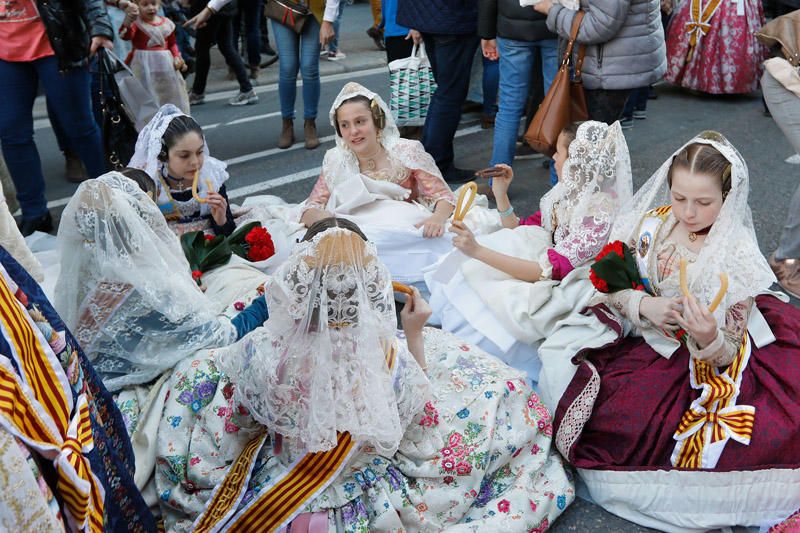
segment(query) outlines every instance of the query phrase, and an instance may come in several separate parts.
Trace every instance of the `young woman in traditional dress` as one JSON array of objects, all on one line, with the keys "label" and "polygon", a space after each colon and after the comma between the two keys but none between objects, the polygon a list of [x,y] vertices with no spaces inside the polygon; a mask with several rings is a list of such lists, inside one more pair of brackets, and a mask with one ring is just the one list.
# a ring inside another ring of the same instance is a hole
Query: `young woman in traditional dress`
[{"label": "young woman in traditional dress", "polygon": [[756,91],[761,72],[761,63],[767,58],[767,50],[756,38],[756,33],[766,22],[763,11],[763,3],[759,0],[683,0],[676,8],[668,28],[666,37],[668,66],[664,78],[671,83],[689,89],[712,94],[745,94]]},{"label": "young woman in traditional dress", "polygon": [[454,223],[451,229],[457,235],[453,241],[456,248],[469,258],[449,281],[440,280],[434,271],[425,277],[431,292],[435,320],[440,320],[443,328],[499,357],[512,366],[525,370],[532,381],[537,382],[540,365],[535,346],[551,331],[555,324],[583,308],[595,292],[589,280],[586,264],[594,258],[606,242],[614,219],[621,205],[631,198],[631,170],[627,146],[619,124],[608,125],[598,122],[587,122],[576,128],[570,125],[559,137],[554,157],[559,183],[541,199],[539,213],[529,219],[521,220],[515,215],[507,194],[513,175],[510,167],[500,167],[492,185],[505,229],[476,239],[466,223]]},{"label": "young woman in traditional dress", "polygon": [[[336,131],[336,146],[325,154],[319,178],[307,200],[294,208],[282,211],[278,214],[296,225],[297,237],[301,237],[306,228],[320,219],[336,215],[356,222],[378,249],[381,260],[386,264],[395,280],[424,287],[422,271],[452,250],[452,236],[446,233],[449,217],[453,213],[456,197],[442,177],[433,159],[418,141],[402,139],[388,107],[380,96],[352,81],[345,85],[330,110],[330,120]],[[496,212],[486,209],[487,201],[484,197],[476,199],[481,208],[472,208],[467,219],[478,233],[501,228]]]},{"label": "young woman in traditional dress", "polygon": [[625,290],[608,295],[606,303],[592,309],[595,321],[606,327],[586,341],[607,340],[601,348],[581,350],[574,359],[564,347],[577,342],[569,324],[552,335],[542,347],[544,364],[572,368],[555,372],[565,380],[548,382],[547,395],[556,401],[556,444],[585,480],[593,498],[606,509],[636,523],[667,531],[701,531],[735,525],[758,526],[781,520],[795,511],[800,501],[800,354],[800,310],[781,301],[786,296],[769,292],[775,278],[758,246],[748,203],[749,180],[747,167],[739,152],[718,132],[703,132],[677,151],[637,193],[615,224],[611,238],[630,245],[645,290]]},{"label": "young woman in traditional dress", "polygon": [[522,373],[439,330],[422,330],[430,310],[415,290],[401,314],[405,334],[398,335],[391,275],[379,259],[375,247],[355,225],[343,219],[328,218],[313,224],[265,290],[273,318],[238,344],[180,364],[169,382],[169,398],[159,431],[157,483],[167,531],[205,531],[221,526],[272,532],[290,523],[293,531],[406,531],[459,529],[544,531],[574,498],[573,487],[559,459],[551,450],[549,416],[527,384]]},{"label": "young woman in traditional dress", "polygon": [[[131,434],[137,461],[136,482],[143,490],[152,476],[155,436],[164,403],[164,383],[176,363],[205,349],[231,344],[264,321],[267,316],[266,302],[261,295],[267,276],[253,268],[251,275],[243,275],[242,269],[214,271],[203,277],[209,287],[204,294],[193,278],[179,242],[155,204],[137,184],[118,173],[112,172],[81,184],[64,210],[58,236],[61,269],[56,288],[56,306],[82,346],[125,417],[125,426]],[[218,301],[233,295],[234,301]]]}]

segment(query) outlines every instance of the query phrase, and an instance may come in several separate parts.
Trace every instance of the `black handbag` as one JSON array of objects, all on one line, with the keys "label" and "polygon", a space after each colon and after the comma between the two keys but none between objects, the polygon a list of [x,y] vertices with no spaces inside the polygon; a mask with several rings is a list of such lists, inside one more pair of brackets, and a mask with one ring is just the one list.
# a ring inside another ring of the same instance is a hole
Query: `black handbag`
[{"label": "black handbag", "polygon": [[100,88],[100,104],[102,116],[101,121],[102,137],[104,153],[109,166],[113,170],[118,170],[125,167],[130,160],[134,153],[138,134],[134,124],[125,108],[114,74],[125,68],[117,57],[113,55],[103,48],[98,51],[98,61]]},{"label": "black handbag", "polygon": [[300,2],[296,2],[289,0],[268,0],[265,9],[265,13],[266,17],[275,21],[299,34],[301,34],[309,16],[313,16],[307,6]]}]

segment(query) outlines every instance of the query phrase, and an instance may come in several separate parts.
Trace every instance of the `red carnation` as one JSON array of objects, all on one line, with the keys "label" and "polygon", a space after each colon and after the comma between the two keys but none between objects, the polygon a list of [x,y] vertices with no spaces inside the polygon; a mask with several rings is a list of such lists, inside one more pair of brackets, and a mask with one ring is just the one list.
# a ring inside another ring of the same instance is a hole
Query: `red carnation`
[{"label": "red carnation", "polygon": [[624,260],[624,251],[622,242],[617,240],[609,243],[605,246],[603,248],[597,256],[596,261],[600,260],[613,251],[617,255]]},{"label": "red carnation", "polygon": [[199,270],[193,270],[191,276],[192,274],[192,277],[197,283],[199,286],[203,272]]},{"label": "red carnation", "polygon": [[248,232],[245,238],[245,242],[249,245],[247,251],[247,258],[252,261],[262,261],[272,257],[275,253],[275,249],[273,241],[268,231],[264,227],[256,226]]},{"label": "red carnation", "polygon": [[590,269],[590,280],[594,287],[600,292],[607,293],[609,289],[607,282],[601,278],[595,273],[594,269]]},{"label": "red carnation", "polygon": [[215,239],[215,236],[210,234],[204,234],[204,238],[206,242],[211,241]]},{"label": "red carnation", "polygon": [[266,244],[267,242],[271,242],[271,237],[265,228],[258,226],[256,226],[248,232],[245,238],[246,242],[251,245],[262,244]]}]

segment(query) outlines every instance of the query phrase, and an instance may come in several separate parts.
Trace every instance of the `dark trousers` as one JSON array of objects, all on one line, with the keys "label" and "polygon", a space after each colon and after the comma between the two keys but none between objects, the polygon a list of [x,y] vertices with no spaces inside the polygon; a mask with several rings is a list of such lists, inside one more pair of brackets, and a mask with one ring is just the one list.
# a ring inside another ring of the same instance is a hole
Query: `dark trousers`
[{"label": "dark trousers", "polygon": [[454,158],[453,141],[461,116],[461,108],[466,99],[468,93],[472,63],[479,44],[479,38],[474,35],[446,35],[425,33],[423,36],[438,89],[432,96],[424,128],[422,142],[426,150],[434,159],[446,179],[454,167]]},{"label": "dark trousers", "polygon": [[263,5],[262,0],[238,0],[238,12],[233,23],[233,40],[237,48],[239,48],[240,34],[243,18],[245,34],[247,60],[250,67],[259,67],[261,60],[260,52],[261,46],[261,34],[260,19],[263,18]]},{"label": "dark trousers", "polygon": [[249,80],[241,57],[234,46],[232,35],[232,22],[231,17],[218,14],[211,17],[206,26],[197,30],[195,46],[197,55],[196,69],[192,92],[196,94],[201,94],[205,92],[207,79],[210,68],[210,50],[215,41],[227,64],[232,69],[240,86],[240,92],[248,92],[252,90],[252,86]]},{"label": "dark trousers", "polygon": [[589,119],[606,123],[610,125],[621,117],[623,111],[629,96],[632,90],[628,89],[620,90],[612,90],[596,89],[594,90],[585,90],[586,101]]},{"label": "dark trousers", "polygon": [[386,53],[388,62],[409,57],[411,54],[413,47],[413,40],[409,39],[405,39],[405,36],[394,36],[384,38],[385,43]]},{"label": "dark trousers", "polygon": [[7,166],[14,183],[24,219],[38,218],[47,212],[47,203],[45,195],[45,183],[38,151],[34,141],[33,118],[33,106],[38,84],[42,84],[51,109],[63,127],[68,145],[82,160],[90,177],[97,177],[106,171],[100,130],[92,113],[90,90],[91,76],[88,68],[76,68],[63,72],[59,71],[58,60],[54,55],[29,62],[7,62],[0,59],[0,93],[4,97],[0,101],[0,141]]}]

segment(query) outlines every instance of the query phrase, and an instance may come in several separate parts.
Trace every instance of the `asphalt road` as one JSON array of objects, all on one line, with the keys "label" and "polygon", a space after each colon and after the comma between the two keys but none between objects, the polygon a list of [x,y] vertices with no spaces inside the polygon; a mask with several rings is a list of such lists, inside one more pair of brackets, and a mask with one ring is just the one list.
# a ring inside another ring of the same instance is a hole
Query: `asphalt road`
[{"label": "asphalt road", "polygon": [[[633,129],[625,131],[632,159],[635,188],[641,185],[675,149],[698,132],[711,128],[721,132],[739,148],[750,168],[751,186],[750,202],[761,249],[766,255],[775,249],[791,196],[800,178],[800,166],[784,163],[793,151],[771,118],[764,115],[759,95],[744,97],[707,97],[688,94],[667,86],[658,86],[659,99],[649,102],[647,120],[637,120]],[[317,150],[309,151],[302,146],[302,119],[296,121],[295,130],[299,143],[286,151],[275,148],[281,125],[276,84],[259,86],[260,102],[256,105],[235,108],[226,105],[224,95],[208,95],[206,104],[195,108],[192,113],[204,128],[212,155],[228,162],[231,178],[227,187],[234,203],[251,194],[275,194],[290,202],[302,201],[311,190],[326,149],[332,148],[334,131],[328,120],[329,107],[345,82],[355,80],[376,91],[388,100],[388,74],[382,67],[358,73],[343,73],[323,78],[318,127],[324,142]],[[40,120],[36,132],[47,183],[47,196],[54,213],[59,213],[76,187],[63,179],[63,162],[48,124]],[[650,531],[615,517],[585,501],[577,500],[554,525],[553,531],[594,531],[627,532]],[[540,197],[549,189],[549,176],[538,159],[515,162],[516,175],[511,198],[518,214],[536,212]],[[484,168],[491,157],[492,130],[480,130],[477,114],[464,115],[456,144],[457,164],[464,168]],[[354,15],[367,20],[366,6],[352,6]],[[302,97],[298,89],[298,116],[302,118]]]}]

